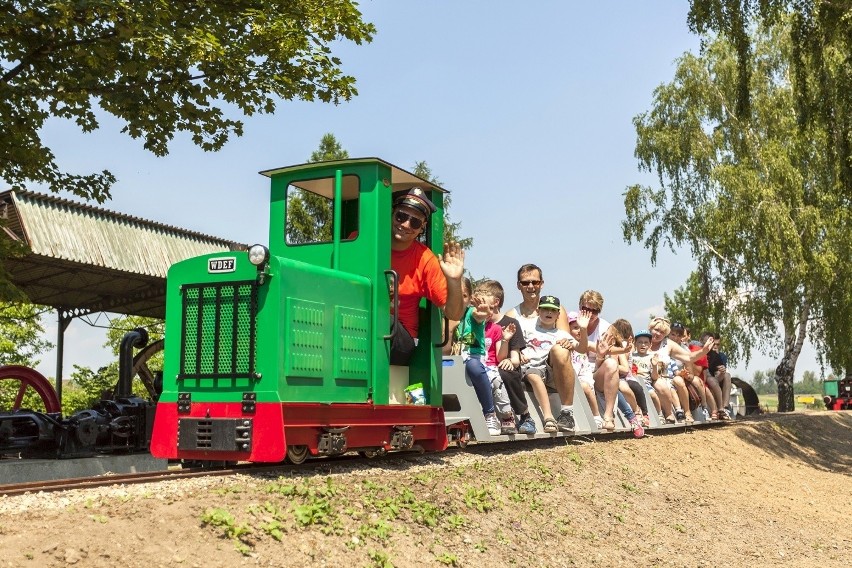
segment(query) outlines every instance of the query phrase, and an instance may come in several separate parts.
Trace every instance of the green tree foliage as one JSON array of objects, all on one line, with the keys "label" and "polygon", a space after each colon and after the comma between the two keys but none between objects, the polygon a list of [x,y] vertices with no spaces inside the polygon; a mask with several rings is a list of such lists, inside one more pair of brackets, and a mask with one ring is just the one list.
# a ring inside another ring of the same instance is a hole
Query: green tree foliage
[{"label": "green tree foliage", "polygon": [[87,367],[80,366],[75,364],[70,383],[63,393],[62,407],[64,416],[68,416],[78,411],[90,408],[105,397],[111,396],[118,379],[117,362],[95,371]]},{"label": "green tree foliage", "polygon": [[39,356],[53,346],[42,338],[44,330],[40,320],[41,313],[36,305],[29,304],[0,302],[0,365],[8,365],[13,364],[34,367],[39,363]]},{"label": "green tree foliage", "polygon": [[247,115],[274,112],[278,101],[297,99],[338,103],[357,94],[354,78],[341,72],[341,61],[330,48],[338,41],[370,42],[376,29],[364,21],[353,0],[244,0],[229,2],[100,0],[96,2],[41,1],[0,3],[0,124],[7,125],[0,143],[0,178],[17,189],[34,181],[102,202],[116,179],[107,171],[83,175],[62,172],[39,133],[50,116],[73,120],[85,133],[98,128],[98,108],[124,121],[123,132],[144,140],[144,147],[160,157],[168,153],[168,144],[178,132],[187,132],[195,144],[206,150],[218,150],[232,134],[242,135],[242,122],[228,117],[223,108],[235,108]]},{"label": "green tree foliage", "polygon": [[[457,242],[463,249],[468,250],[473,246],[473,238],[460,236],[461,222],[453,222],[449,213],[452,199],[450,193],[444,195],[444,242]],[[426,161],[420,161],[415,163],[413,174],[440,187],[440,181],[433,173]]]},{"label": "green tree foliage", "polygon": [[[287,203],[287,242],[295,244],[313,242],[332,241],[333,210],[333,200],[311,192],[292,187],[288,190]],[[347,159],[350,155],[343,148],[332,133],[326,133],[322,138],[318,149],[311,154],[309,162],[331,161]]]},{"label": "green tree foliage", "polygon": [[[833,168],[825,153],[828,133],[815,124],[803,127],[797,122],[789,63],[791,52],[789,25],[757,29],[751,40],[750,106],[748,115],[737,114],[739,95],[737,50],[721,37],[705,37],[701,55],[685,54],[678,62],[674,80],[655,89],[653,108],[633,119],[638,133],[636,153],[642,168],[658,175],[660,189],[632,185],[625,194],[626,220],[622,223],[626,241],[640,241],[650,250],[653,263],[660,247],[688,247],[696,261],[706,294],[729,309],[730,317],[751,341],[742,344],[742,353],[747,359],[751,349],[764,347],[782,355],[776,374],[780,411],[793,411],[793,372],[812,319],[819,316],[840,257],[850,241],[849,229],[840,224],[847,214],[844,198],[835,191]],[[846,328],[831,331],[850,336],[849,321]],[[783,335],[778,341],[778,321]]]},{"label": "green tree foliage", "polygon": [[[0,302],[0,365],[21,365],[34,368],[39,362],[39,356],[53,346],[42,338],[44,331],[40,319],[40,313],[38,307],[31,304]],[[20,387],[20,382],[16,380],[2,380],[0,384],[0,411],[12,408]],[[44,407],[40,399],[32,389],[27,389],[20,407],[43,411]]]},{"label": "green tree foliage", "polygon": [[797,392],[804,394],[821,394],[823,391],[823,386],[822,379],[821,381],[813,371],[805,371],[802,376],[802,381],[797,384]]},{"label": "green tree foliage", "polygon": [[[749,31],[757,26],[789,23],[790,37],[788,55],[794,111],[800,132],[804,137],[817,130],[826,133],[816,139],[830,167],[822,168],[823,186],[832,186],[838,211],[833,222],[842,227],[852,226],[852,64],[852,2],[832,0],[691,0],[689,26],[697,32],[714,32],[730,40],[736,47],[737,73],[737,110],[742,117],[751,116],[757,95],[752,88],[755,57],[760,57],[754,36]],[[820,299],[823,308],[812,331],[824,349],[827,361],[838,372],[852,372],[852,351],[848,346],[848,322],[852,321],[852,264],[845,260],[852,257],[852,238],[837,238],[837,262],[825,293]]]},{"label": "green tree foliage", "polygon": [[758,395],[765,394],[773,394],[777,391],[774,379],[775,372],[773,368],[766,371],[759,370],[754,373],[751,383],[750,383],[752,387]]}]

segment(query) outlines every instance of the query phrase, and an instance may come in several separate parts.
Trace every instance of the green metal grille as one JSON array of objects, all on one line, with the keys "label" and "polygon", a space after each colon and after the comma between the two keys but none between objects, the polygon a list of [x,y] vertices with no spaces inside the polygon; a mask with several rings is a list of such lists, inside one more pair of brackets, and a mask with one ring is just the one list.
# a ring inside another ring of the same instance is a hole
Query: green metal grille
[{"label": "green metal grille", "polygon": [[182,286],[183,298],[183,328],[180,379],[217,378],[255,378],[257,295],[257,285],[255,281],[240,281],[209,284],[187,285]]}]

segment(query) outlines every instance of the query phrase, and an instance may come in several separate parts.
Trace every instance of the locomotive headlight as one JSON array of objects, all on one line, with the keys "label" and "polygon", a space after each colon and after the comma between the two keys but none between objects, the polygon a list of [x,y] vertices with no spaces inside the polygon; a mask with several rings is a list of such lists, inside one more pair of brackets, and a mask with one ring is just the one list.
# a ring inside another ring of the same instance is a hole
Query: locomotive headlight
[{"label": "locomotive headlight", "polygon": [[259,267],[265,264],[269,258],[269,251],[267,247],[259,244],[254,244],[248,250],[248,257],[250,262],[254,265]]}]

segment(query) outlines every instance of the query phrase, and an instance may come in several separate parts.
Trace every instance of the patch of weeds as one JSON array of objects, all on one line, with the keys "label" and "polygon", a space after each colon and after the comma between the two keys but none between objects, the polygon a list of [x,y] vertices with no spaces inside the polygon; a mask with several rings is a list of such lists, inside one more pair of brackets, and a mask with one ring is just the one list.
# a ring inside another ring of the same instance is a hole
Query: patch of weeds
[{"label": "patch of weeds", "polygon": [[456,514],[448,516],[447,521],[451,528],[458,529],[464,527],[466,523],[466,519],[462,515]]},{"label": "patch of weeds", "polygon": [[686,533],[687,532],[685,526],[679,523],[676,523],[673,528],[679,532],[684,533]]},{"label": "patch of weeds", "polygon": [[233,486],[219,488],[214,490],[213,493],[220,495],[234,494],[239,493],[243,493],[243,489],[240,487],[235,485]]},{"label": "patch of weeds", "polygon": [[621,482],[621,487],[627,491],[633,493],[637,493],[639,492],[639,488],[635,485],[629,482]]},{"label": "patch of weeds", "polygon": [[474,509],[481,513],[487,512],[493,508],[493,497],[488,489],[479,489],[471,487],[468,487],[464,497],[465,503],[469,508]]},{"label": "patch of weeds", "polygon": [[388,523],[383,519],[378,519],[366,524],[362,524],[359,528],[359,535],[363,538],[371,538],[380,542],[386,542],[390,535],[393,529],[392,525]]},{"label": "patch of weeds", "polygon": [[468,475],[467,468],[462,466],[463,467],[458,467],[453,470],[451,474],[451,476],[460,478],[467,477]]},{"label": "patch of weeds", "polygon": [[222,530],[224,536],[232,540],[237,551],[244,555],[248,555],[250,551],[250,547],[243,539],[247,538],[251,533],[251,528],[243,524],[238,525],[230,512],[220,508],[213,509],[209,509],[202,515],[201,520],[203,524],[219,528]]},{"label": "patch of weeds", "polygon": [[498,530],[495,535],[495,537],[498,541],[500,543],[504,545],[508,545],[511,541],[503,534],[502,530]]},{"label": "patch of weeds", "polygon": [[474,549],[481,553],[485,553],[488,549],[486,544],[484,542],[480,541],[474,545]]},{"label": "patch of weeds", "polygon": [[448,566],[459,566],[459,561],[456,555],[446,552],[445,552],[435,558],[437,561]]},{"label": "patch of weeds", "polygon": [[391,520],[395,519],[399,516],[400,510],[400,504],[395,498],[388,498],[386,499],[380,500],[374,503],[374,507],[385,517]]},{"label": "patch of weeds", "polygon": [[562,519],[557,519],[555,523],[558,531],[562,536],[567,536],[570,532],[569,523]]},{"label": "patch of weeds", "polygon": [[416,501],[408,506],[415,521],[423,525],[430,527],[434,527],[438,525],[440,509],[439,507],[427,501]]},{"label": "patch of weeds", "polygon": [[427,472],[423,472],[418,474],[414,476],[414,481],[422,485],[426,485],[430,483],[434,478],[434,473]]},{"label": "patch of weeds", "polygon": [[578,470],[583,466],[583,460],[581,456],[575,451],[570,451],[567,456],[569,460],[577,466]]},{"label": "patch of weeds", "polygon": [[390,556],[386,552],[373,550],[373,551],[368,552],[368,556],[371,562],[371,568],[393,568],[393,564],[390,560]]},{"label": "patch of weeds", "polygon": [[324,498],[319,498],[307,503],[294,506],[294,513],[297,524],[304,527],[319,524],[328,524],[330,516],[332,512],[331,506],[328,500]]},{"label": "patch of weeds", "polygon": [[108,517],[104,515],[91,515],[90,518],[95,522],[99,523],[104,524],[108,522]]},{"label": "patch of weeds", "polygon": [[625,519],[623,515],[621,514],[617,514],[613,516],[615,517],[614,518],[621,523],[625,523]]},{"label": "patch of weeds", "polygon": [[259,528],[274,539],[280,541],[283,539],[285,526],[279,521],[274,519],[266,523],[260,525]]}]

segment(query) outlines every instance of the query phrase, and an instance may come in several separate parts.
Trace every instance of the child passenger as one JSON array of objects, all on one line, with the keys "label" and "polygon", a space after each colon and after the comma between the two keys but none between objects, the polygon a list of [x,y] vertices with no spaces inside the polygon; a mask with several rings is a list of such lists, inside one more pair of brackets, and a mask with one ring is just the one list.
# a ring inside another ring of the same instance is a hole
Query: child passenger
[{"label": "child passenger", "polygon": [[598,430],[603,429],[603,420],[600,414],[599,408],[594,390],[594,365],[589,359],[588,354],[589,346],[587,329],[592,313],[586,310],[582,310],[578,313],[573,311],[567,313],[573,349],[571,353],[571,358],[575,373],[580,383],[591,409],[595,425]]},{"label": "child passenger", "polygon": [[[485,365],[487,350],[485,323],[490,321],[492,313],[491,301],[484,297],[472,296],[470,279],[464,278],[463,299],[469,303],[460,322],[450,322],[450,328],[455,327],[453,336],[462,347],[462,355],[465,362],[465,372],[475,391],[482,408],[489,434],[493,436],[501,435],[501,424],[496,414],[491,383]],[[489,328],[489,337],[491,344],[495,344],[502,339],[502,329],[496,324]]]},{"label": "child passenger", "polygon": [[560,300],[554,296],[547,295],[541,297],[538,306],[538,317],[534,326],[528,326],[523,332],[527,347],[522,351],[528,362],[522,366],[522,374],[531,386],[535,397],[541,409],[544,420],[543,430],[548,433],[556,433],[559,427],[556,420],[553,416],[548,393],[548,387],[555,390],[555,384],[549,362],[549,356],[552,347],[557,344],[569,349],[570,341],[570,333],[556,328],[557,320],[560,313]]}]

